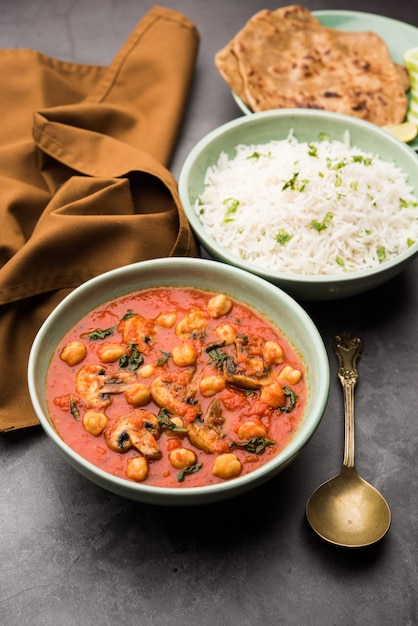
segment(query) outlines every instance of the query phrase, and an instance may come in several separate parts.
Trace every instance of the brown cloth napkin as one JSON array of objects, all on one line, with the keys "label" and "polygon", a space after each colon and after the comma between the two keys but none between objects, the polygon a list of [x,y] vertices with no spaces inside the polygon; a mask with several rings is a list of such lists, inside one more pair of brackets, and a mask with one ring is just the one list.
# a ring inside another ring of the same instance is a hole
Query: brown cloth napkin
[{"label": "brown cloth napkin", "polygon": [[179,201],[176,181],[167,169],[175,144],[186,105],[198,51],[199,35],[193,23],[177,12],[156,5],[142,18],[109,67],[104,67],[63,62],[30,50],[0,50],[0,431],[22,428],[38,422],[31,405],[27,387],[27,360],[34,337],[45,318],[64,296],[81,283],[102,272],[137,261],[165,256],[198,256],[198,249]]}]

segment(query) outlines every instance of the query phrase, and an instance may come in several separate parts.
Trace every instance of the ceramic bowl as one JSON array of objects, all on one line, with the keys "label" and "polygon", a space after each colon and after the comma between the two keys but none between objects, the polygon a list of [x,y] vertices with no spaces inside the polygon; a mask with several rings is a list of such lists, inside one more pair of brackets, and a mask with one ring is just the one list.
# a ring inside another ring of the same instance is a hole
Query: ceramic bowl
[{"label": "ceramic bowl", "polygon": [[418,255],[418,241],[396,257],[381,264],[377,267],[349,273],[326,275],[304,275],[267,269],[239,257],[218,243],[204,228],[194,208],[195,202],[204,189],[204,180],[207,169],[217,163],[220,153],[224,152],[233,158],[237,144],[260,144],[273,140],[286,139],[291,128],[299,141],[304,142],[317,141],[321,133],[326,133],[332,139],[342,141],[345,132],[349,130],[351,144],[366,152],[375,154],[384,160],[393,163],[406,174],[411,185],[416,186],[415,195],[418,191],[418,156],[413,150],[381,128],[353,117],[316,110],[298,109],[288,110],[284,109],[252,114],[238,118],[219,127],[200,140],[186,158],[179,177],[179,188],[180,198],[191,226],[202,247],[213,258],[246,270],[277,285],[298,300],[314,301],[338,299],[355,295],[377,287],[400,273]]},{"label": "ceramic bowl", "polygon": [[[30,394],[34,409],[45,432],[67,461],[78,471],[96,484],[112,492],[130,499],[152,504],[181,506],[208,503],[232,497],[251,489],[271,478],[290,464],[311,438],[320,422],[327,404],[329,389],[329,363],[323,342],[313,322],[297,302],[271,283],[237,268],[206,259],[172,258],[141,262],[105,273],[83,284],[66,297],[49,316],[37,334],[31,350],[28,366],[28,381]],[[191,488],[161,488],[125,480],[102,470],[83,458],[67,445],[57,433],[48,414],[46,395],[46,375],[52,356],[64,334],[92,309],[116,297],[153,286],[191,286],[226,293],[265,315],[279,327],[302,357],[306,370],[305,376],[308,389],[308,399],[301,424],[288,446],[268,463],[252,472],[220,484]]]}]

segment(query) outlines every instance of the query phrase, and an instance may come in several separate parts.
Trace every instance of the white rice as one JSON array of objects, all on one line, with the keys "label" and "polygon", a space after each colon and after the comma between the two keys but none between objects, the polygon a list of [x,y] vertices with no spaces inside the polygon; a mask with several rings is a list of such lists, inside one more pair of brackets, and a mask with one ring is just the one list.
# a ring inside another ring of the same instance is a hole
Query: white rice
[{"label": "white rice", "polygon": [[394,165],[350,145],[348,132],[342,141],[325,139],[310,143],[299,142],[291,132],[289,138],[260,145],[238,145],[233,159],[222,153],[216,166],[209,168],[206,174],[204,191],[196,201],[195,210],[205,229],[219,244],[238,257],[266,269],[305,275],[339,274],[373,267],[400,254],[418,239],[418,200],[404,173]]}]

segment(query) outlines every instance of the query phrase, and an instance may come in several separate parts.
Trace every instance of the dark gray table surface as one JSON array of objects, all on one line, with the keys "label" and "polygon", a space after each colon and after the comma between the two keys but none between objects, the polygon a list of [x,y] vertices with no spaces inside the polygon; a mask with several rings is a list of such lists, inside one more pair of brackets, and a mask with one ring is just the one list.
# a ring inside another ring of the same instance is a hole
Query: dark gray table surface
[{"label": "dark gray table surface", "polygon": [[[398,278],[371,293],[340,302],[303,304],[319,329],[331,358],[331,391],[328,407],[317,433],[293,464],[263,487],[229,502],[196,508],[161,508],[132,502],[113,495],[86,481],[65,462],[38,427],[0,436],[0,623],[5,626],[78,626],[133,624],[222,626],[226,625],[405,626],[418,623],[418,458],[417,361],[418,266],[416,261]],[[316,537],[305,520],[305,501],[316,486],[339,471],[343,452],[343,423],[342,396],[332,344],[334,335],[347,327],[361,334],[365,347],[359,364],[360,381],[356,389],[356,463],[359,473],[383,492],[392,507],[393,524],[385,540],[375,548],[348,551],[329,546]],[[150,0],[17,0],[0,3],[0,47],[32,48],[64,60],[108,64],[139,20],[154,3]],[[176,178],[188,151],[202,136],[220,124],[241,114],[213,65],[213,56],[257,10],[291,4],[269,0],[166,0],[165,6],[177,9],[194,21],[201,34],[200,52],[187,114],[172,166]],[[375,0],[329,1],[306,1],[308,9],[346,9],[376,13],[418,25],[418,0]]]}]

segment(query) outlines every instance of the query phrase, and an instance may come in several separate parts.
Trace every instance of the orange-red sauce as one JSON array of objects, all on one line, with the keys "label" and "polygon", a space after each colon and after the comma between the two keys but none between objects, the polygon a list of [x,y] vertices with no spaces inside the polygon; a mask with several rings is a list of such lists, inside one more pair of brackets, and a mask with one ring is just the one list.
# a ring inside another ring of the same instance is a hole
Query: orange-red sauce
[{"label": "orange-red sauce", "polygon": [[[214,293],[192,288],[164,287],[139,291],[111,301],[89,313],[62,339],[51,360],[47,378],[47,399],[51,418],[57,431],[64,441],[79,454],[100,468],[115,475],[131,480],[126,474],[128,459],[142,455],[134,446],[125,452],[115,452],[106,444],[105,431],[98,435],[88,433],[83,424],[83,415],[92,408],[76,388],[76,377],[81,368],[91,365],[104,365],[107,373],[128,372],[149,389],[156,377],[192,372],[193,394],[182,417],[185,428],[194,422],[200,427],[210,404],[216,399],[220,401],[223,422],[216,453],[209,453],[193,445],[186,435],[163,430],[156,440],[161,454],[161,459],[148,461],[149,473],[143,484],[170,487],[193,487],[218,483],[228,479],[211,474],[215,457],[224,452],[235,454],[242,466],[239,476],[248,473],[269,461],[289,443],[300,423],[306,400],[306,389],[301,358],[277,327],[249,307],[233,299],[231,312],[215,318],[208,313],[208,303]],[[223,377],[222,372],[205,349],[210,344],[218,346],[218,354],[236,356],[236,344],[221,345],[216,329],[227,324],[242,338],[256,337],[279,344],[283,351],[282,363],[268,363],[269,377],[288,392],[280,408],[272,408],[261,397],[261,387],[251,390],[240,388],[226,381],[225,387],[208,397],[201,394],[199,380],[208,376]],[[121,361],[102,363],[99,356],[102,344],[114,342],[128,347],[124,340],[136,342],[136,336],[128,337],[130,330],[121,320],[126,316],[141,315],[145,335],[136,343],[143,363],[121,368]],[[269,443],[261,453],[250,452],[243,446],[230,443],[245,444],[249,439],[241,440],[237,434],[240,424],[255,417],[265,426]],[[194,450],[199,468],[196,472],[186,472],[179,481],[180,471],[169,462],[169,451],[179,447]],[[111,403],[102,410],[108,420],[107,429],[121,416],[139,407],[127,402],[125,393],[110,393]],[[176,331],[178,324],[192,311],[203,311],[206,326],[203,332],[196,332],[188,336],[179,336]],[[60,357],[64,348],[71,340],[85,345],[86,354],[80,363],[71,366]],[[196,360],[192,365],[178,366],[173,364],[173,347],[185,343],[194,346]],[[280,372],[288,365],[302,373],[301,381],[291,384],[280,378]],[[170,327],[161,326],[156,321],[161,313],[175,313],[175,323]],[[140,408],[159,416],[161,409],[151,397]],[[91,338],[87,334],[96,329],[109,329],[113,332],[104,338]],[[143,366],[151,366],[152,375],[143,370]]]}]

